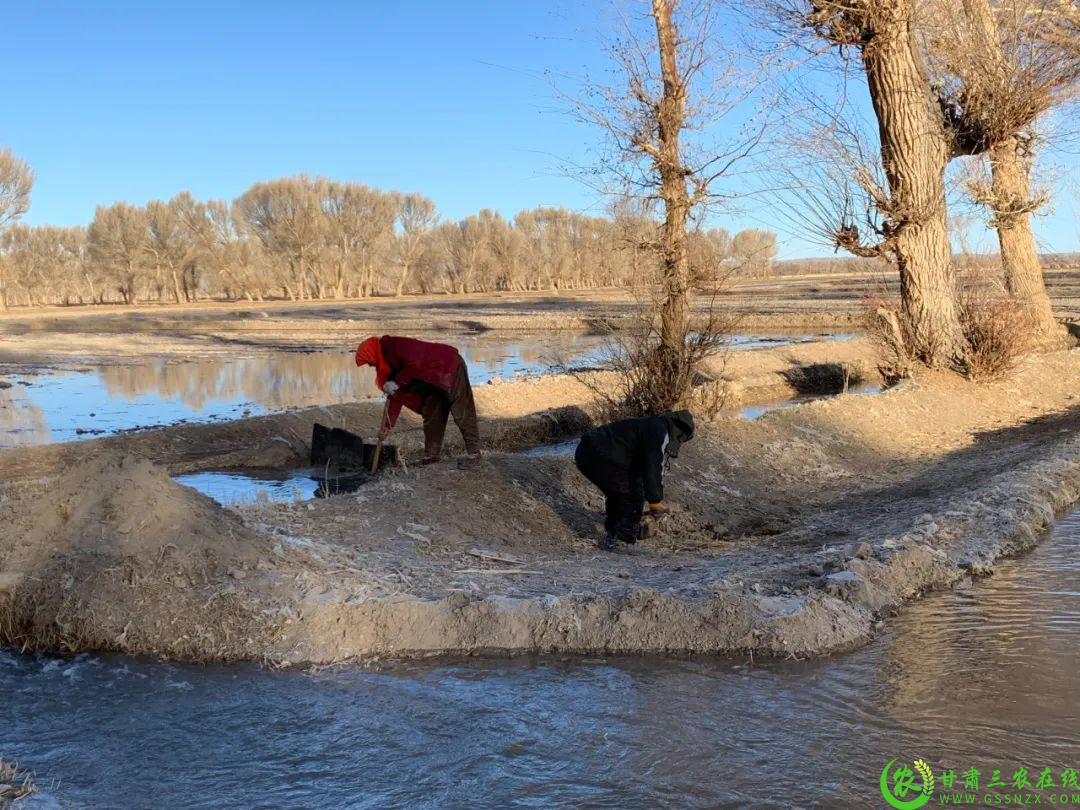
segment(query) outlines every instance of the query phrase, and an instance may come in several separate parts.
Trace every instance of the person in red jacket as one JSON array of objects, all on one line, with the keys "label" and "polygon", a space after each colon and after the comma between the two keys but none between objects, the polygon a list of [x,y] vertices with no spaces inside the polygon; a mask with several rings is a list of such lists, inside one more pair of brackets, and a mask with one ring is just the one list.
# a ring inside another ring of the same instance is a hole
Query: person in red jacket
[{"label": "person in red jacket", "polygon": [[379,439],[384,439],[396,421],[403,405],[422,416],[425,442],[425,451],[422,463],[433,463],[439,460],[448,418],[452,414],[464,440],[468,462],[480,459],[479,434],[475,404],[465,362],[453,346],[403,337],[389,336],[378,337],[372,336],[361,342],[356,351],[356,366],[372,365],[376,370],[376,383],[389,399],[386,423],[380,427]]}]

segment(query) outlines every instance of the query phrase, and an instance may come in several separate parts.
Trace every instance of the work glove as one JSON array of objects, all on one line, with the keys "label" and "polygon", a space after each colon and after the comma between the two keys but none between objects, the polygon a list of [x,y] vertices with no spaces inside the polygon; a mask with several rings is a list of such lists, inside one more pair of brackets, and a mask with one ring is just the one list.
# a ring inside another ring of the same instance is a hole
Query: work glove
[{"label": "work glove", "polygon": [[658,518],[669,514],[669,510],[663,502],[658,502],[654,503],[650,503],[646,512],[645,511],[645,516],[649,517]]},{"label": "work glove", "polygon": [[387,396],[392,396],[399,390],[400,386],[394,381],[391,380],[386,382],[383,386],[383,390]]}]

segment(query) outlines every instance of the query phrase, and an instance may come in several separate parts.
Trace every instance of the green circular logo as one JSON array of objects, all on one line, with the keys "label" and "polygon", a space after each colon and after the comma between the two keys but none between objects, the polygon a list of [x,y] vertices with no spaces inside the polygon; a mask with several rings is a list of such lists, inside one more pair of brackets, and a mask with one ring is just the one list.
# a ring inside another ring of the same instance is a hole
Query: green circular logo
[{"label": "green circular logo", "polygon": [[[915,810],[927,804],[933,796],[934,778],[931,770],[922,759],[915,759],[914,771],[903,763],[894,769],[892,769],[898,758],[889,762],[882,771],[880,779],[880,787],[883,796],[890,805],[898,810]],[[916,774],[922,776],[922,783],[918,784],[914,781]],[[905,798],[910,794],[914,794],[913,798]]]}]

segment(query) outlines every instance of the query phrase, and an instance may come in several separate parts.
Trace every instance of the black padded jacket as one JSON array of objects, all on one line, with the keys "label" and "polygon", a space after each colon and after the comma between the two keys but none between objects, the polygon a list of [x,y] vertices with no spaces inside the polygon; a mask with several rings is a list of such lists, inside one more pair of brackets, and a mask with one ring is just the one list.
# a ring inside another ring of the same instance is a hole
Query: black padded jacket
[{"label": "black padded jacket", "polygon": [[582,445],[606,463],[642,481],[646,499],[651,503],[661,502],[664,496],[662,476],[664,456],[677,457],[681,444],[693,438],[694,422],[690,411],[678,411],[655,416],[620,420],[591,430],[582,437]]}]

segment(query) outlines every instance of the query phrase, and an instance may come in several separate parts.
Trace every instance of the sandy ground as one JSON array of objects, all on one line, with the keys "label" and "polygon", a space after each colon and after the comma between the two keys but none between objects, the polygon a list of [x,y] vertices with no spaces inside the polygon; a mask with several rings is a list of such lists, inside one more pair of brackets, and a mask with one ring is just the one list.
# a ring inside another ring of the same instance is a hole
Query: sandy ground
[{"label": "sandy ground", "polygon": [[[708,369],[727,406],[684,450],[666,482],[674,513],[652,539],[612,554],[596,549],[601,500],[564,455],[533,457],[522,451],[580,435],[598,416],[589,388],[576,378],[552,375],[476,388],[487,459],[475,470],[411,466],[420,453],[419,421],[407,415],[393,434],[406,462],[356,493],[303,504],[227,509],[170,479],[174,473],[242,467],[284,468],[305,463],[313,422],[374,434],[381,405],[356,403],[204,425],[183,425],[81,442],[0,452],[0,644],[64,652],[99,648],[191,660],[260,660],[277,664],[323,663],[357,657],[559,651],[817,654],[859,645],[905,600],[967,576],[991,573],[996,559],[1031,546],[1055,513],[1080,499],[1080,349],[1031,357],[1006,380],[984,386],[933,373],[879,395],[845,394],[768,413],[754,422],[736,416],[740,406],[878,381],[871,342],[858,338],[734,352]],[[371,332],[601,332],[634,316],[634,300],[613,292],[316,304],[219,305],[118,310],[15,312],[0,317],[0,368],[134,362],[142,358],[252,355],[278,348],[342,347]],[[849,331],[858,325],[862,301],[874,292],[872,278],[803,278],[741,285],[728,306],[756,312],[740,328]],[[1072,273],[1050,275],[1056,305],[1064,318],[1080,316],[1080,285]],[[595,372],[586,381],[605,387],[612,379]],[[450,452],[461,450],[452,427]]]},{"label": "sandy ground", "polygon": [[[819,654],[867,641],[891,610],[924,590],[992,571],[995,560],[1030,546],[1055,513],[1080,498],[1080,350],[1067,350],[1028,359],[1009,379],[986,386],[934,374],[876,396],[843,395],[770,413],[753,422],[727,414],[703,426],[667,476],[673,515],[657,535],[637,547],[604,554],[595,545],[601,498],[576,472],[569,456],[529,457],[519,451],[579,433],[595,416],[583,384],[560,376],[482,386],[476,391],[488,456],[479,469],[464,471],[451,462],[429,467],[408,466],[420,449],[415,419],[394,433],[408,463],[355,493],[306,504],[228,509],[170,480],[167,474],[236,466],[284,467],[303,461],[313,421],[372,434],[380,406],[362,403],[207,425],[189,425],[65,445],[0,451],[0,524],[0,642],[32,650],[108,649],[194,660],[256,659],[280,664],[321,663],[357,657],[560,651]],[[733,404],[800,392],[810,369],[837,363],[855,377],[873,378],[873,352],[865,339],[737,352],[712,369]],[[82,339],[51,332],[54,346]]]}]

